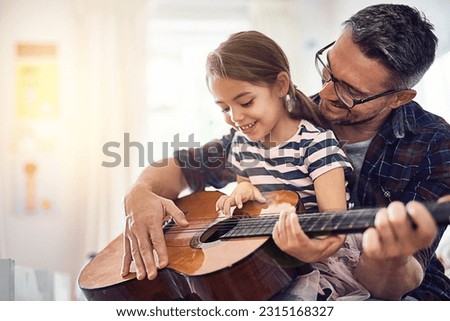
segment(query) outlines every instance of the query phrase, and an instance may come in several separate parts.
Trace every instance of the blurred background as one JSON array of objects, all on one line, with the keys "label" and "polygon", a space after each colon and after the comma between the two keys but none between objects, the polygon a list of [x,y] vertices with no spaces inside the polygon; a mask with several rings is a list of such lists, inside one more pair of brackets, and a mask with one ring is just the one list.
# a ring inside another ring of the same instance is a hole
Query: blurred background
[{"label": "blurred background", "polygon": [[[171,143],[204,142],[225,134],[228,130],[206,87],[204,69],[206,55],[234,32],[253,29],[265,33],[278,42],[288,55],[294,81],[308,96],[317,92],[321,86],[314,64],[314,53],[339,35],[344,20],[363,7],[384,1],[351,0],[93,0],[0,0],[0,239],[0,300],[75,300],[81,298],[76,285],[78,274],[90,255],[100,250],[123,230],[123,197],[144,167],[160,158],[172,155],[174,148]],[[436,62],[416,88],[419,94],[416,100],[426,108],[450,121],[450,19],[450,0],[409,0],[389,2],[409,4],[423,11],[435,26],[440,42]],[[12,271],[15,276],[13,281],[5,275]]]}]

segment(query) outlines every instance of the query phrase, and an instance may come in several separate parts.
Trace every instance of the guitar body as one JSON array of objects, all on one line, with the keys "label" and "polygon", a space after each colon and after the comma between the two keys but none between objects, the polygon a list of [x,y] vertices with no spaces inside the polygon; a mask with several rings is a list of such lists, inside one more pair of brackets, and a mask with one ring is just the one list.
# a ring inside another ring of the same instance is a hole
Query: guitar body
[{"label": "guitar body", "polygon": [[[300,274],[307,270],[309,266],[280,251],[269,236],[261,236],[226,239],[220,238],[232,224],[220,224],[229,221],[215,211],[215,203],[222,193],[218,192],[198,192],[180,199],[175,202],[180,209],[187,212],[186,217],[190,224],[186,229],[170,224],[164,228],[170,263],[166,268],[160,270],[156,279],[151,281],[147,279],[138,281],[134,272],[125,277],[120,275],[122,259],[123,241],[121,234],[103,250],[84,268],[79,277],[79,285],[88,300],[267,300],[284,289]],[[258,217],[270,213],[278,213],[282,210],[299,204],[298,194],[294,192],[285,191],[265,194],[268,203],[247,202],[243,208],[234,212],[234,216]]]}]

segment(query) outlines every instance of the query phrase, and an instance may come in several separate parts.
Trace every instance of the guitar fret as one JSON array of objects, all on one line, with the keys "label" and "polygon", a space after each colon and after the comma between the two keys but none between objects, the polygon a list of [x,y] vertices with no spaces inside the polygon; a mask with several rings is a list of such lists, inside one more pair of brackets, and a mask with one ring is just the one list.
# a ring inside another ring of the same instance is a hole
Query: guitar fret
[{"label": "guitar fret", "polygon": [[[314,220],[313,221],[312,220],[312,216],[308,221],[312,221],[312,222],[313,223],[306,228],[305,227],[305,231],[314,231],[316,229],[316,225],[320,223],[320,219]],[[301,220],[301,219],[303,215],[307,216],[310,214],[304,214],[300,216],[300,219]],[[303,229],[303,224],[301,222],[301,221],[300,221],[300,222],[300,226],[301,224]]]},{"label": "guitar fret", "polygon": [[369,227],[373,226],[374,216],[375,218],[375,212],[373,213],[367,213],[361,212],[360,215],[359,215],[355,225],[356,225],[361,229],[366,229]]},{"label": "guitar fret", "polygon": [[255,224],[255,225],[250,231],[249,235],[253,236],[257,235],[261,235],[260,234],[264,227],[264,219],[262,219],[257,223],[259,224]]},{"label": "guitar fret", "polygon": [[[259,227],[258,231],[261,233],[267,233],[268,229],[268,223],[269,223],[267,219],[264,219],[263,221],[262,219],[262,223]],[[271,230],[270,231],[271,233]]]},{"label": "guitar fret", "polygon": [[334,226],[329,224],[332,223],[334,218],[335,218],[335,215],[333,214],[327,213],[329,214],[325,214],[321,219],[320,217],[318,221],[322,222],[321,223],[321,226],[320,231],[327,231],[325,230],[327,226],[331,227]]},{"label": "guitar fret", "polygon": [[347,218],[347,216],[345,215],[340,215],[333,214],[333,219],[332,221],[336,223],[332,225],[334,226],[333,227],[334,231],[338,231],[343,226],[347,226],[344,224]]},{"label": "guitar fret", "polygon": [[349,224],[349,228],[352,229],[356,224],[360,215],[352,215],[348,217],[351,217],[351,222]]},{"label": "guitar fret", "polygon": [[272,231],[278,219],[278,216],[274,217],[275,216],[272,216],[268,217],[264,220],[263,229],[264,227],[263,232],[267,235],[271,235],[272,233]]},{"label": "guitar fret", "polygon": [[258,231],[260,230],[260,226],[262,221],[261,220],[256,223],[258,224],[253,224],[253,226],[249,229],[247,229],[247,235],[249,236],[253,236],[258,235]]},{"label": "guitar fret", "polygon": [[306,214],[303,214],[299,215],[300,224],[303,230],[306,232],[312,231],[316,229],[316,225],[319,223],[319,219],[314,219],[314,216],[312,215]]},{"label": "guitar fret", "polygon": [[352,215],[344,215],[339,225],[336,229],[337,230],[345,229],[350,227],[351,223],[353,220],[353,219]]}]

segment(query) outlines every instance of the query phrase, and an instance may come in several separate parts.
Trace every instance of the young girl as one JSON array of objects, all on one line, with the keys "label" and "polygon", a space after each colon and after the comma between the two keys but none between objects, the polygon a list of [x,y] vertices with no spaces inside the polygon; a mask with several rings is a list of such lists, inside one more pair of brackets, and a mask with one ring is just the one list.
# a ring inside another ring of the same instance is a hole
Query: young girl
[{"label": "young girl", "polygon": [[[326,125],[316,112],[317,107],[292,84],[288,61],[282,49],[271,39],[256,31],[235,33],[208,56],[206,65],[208,87],[225,116],[226,122],[238,130],[232,142],[229,161],[237,176],[238,185],[230,196],[221,196],[215,207],[229,217],[231,206],[242,207],[243,203],[252,200],[265,202],[261,192],[277,190],[293,190],[299,193],[303,204],[308,211],[322,211],[345,210],[348,197],[346,190],[345,171],[351,171],[352,167],[332,131],[323,129]],[[304,262],[311,263],[317,262],[316,270],[298,280],[285,296],[297,299],[314,300],[329,289],[333,299],[360,291],[365,296],[364,288],[351,278],[351,269],[339,260],[338,250],[352,248],[355,265],[359,252],[352,243],[344,245],[345,235],[310,238],[303,233],[295,211],[281,213],[273,232],[273,239],[280,249]],[[331,267],[342,276],[334,277]]]}]

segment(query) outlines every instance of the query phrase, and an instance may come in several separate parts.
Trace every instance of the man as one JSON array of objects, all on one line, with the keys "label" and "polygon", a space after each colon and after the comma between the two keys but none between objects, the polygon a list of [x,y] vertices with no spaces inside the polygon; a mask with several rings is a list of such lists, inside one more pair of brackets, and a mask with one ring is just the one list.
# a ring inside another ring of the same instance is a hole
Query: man
[{"label": "man", "polygon": [[[355,169],[350,186],[352,203],[357,207],[387,206],[376,214],[375,227],[363,232],[363,250],[355,272],[356,279],[367,288],[374,298],[385,299],[450,300],[450,283],[434,253],[445,227],[436,228],[429,213],[418,201],[434,201],[450,192],[450,126],[442,119],[422,109],[413,99],[416,93],[412,88],[422,77],[434,60],[437,41],[431,24],[415,9],[402,5],[382,4],[365,8],[346,21],[341,36],[316,54],[316,65],[323,82],[323,88],[314,99],[318,102],[322,116],[332,123],[332,128],[342,143]],[[142,174],[125,199],[126,222],[124,248],[123,274],[127,275],[132,259],[136,266],[138,279],[155,279],[157,272],[153,251],[158,252],[158,267],[167,266],[168,258],[161,227],[163,219],[172,217],[179,226],[188,226],[183,213],[171,202],[188,186],[195,192],[209,186],[221,188],[234,179],[234,175],[225,165],[229,144],[234,133],[233,129],[230,134],[217,141],[210,142],[201,148],[177,152],[173,159],[165,160],[165,166],[149,166]],[[410,216],[416,224],[414,229],[409,221]]]}]

